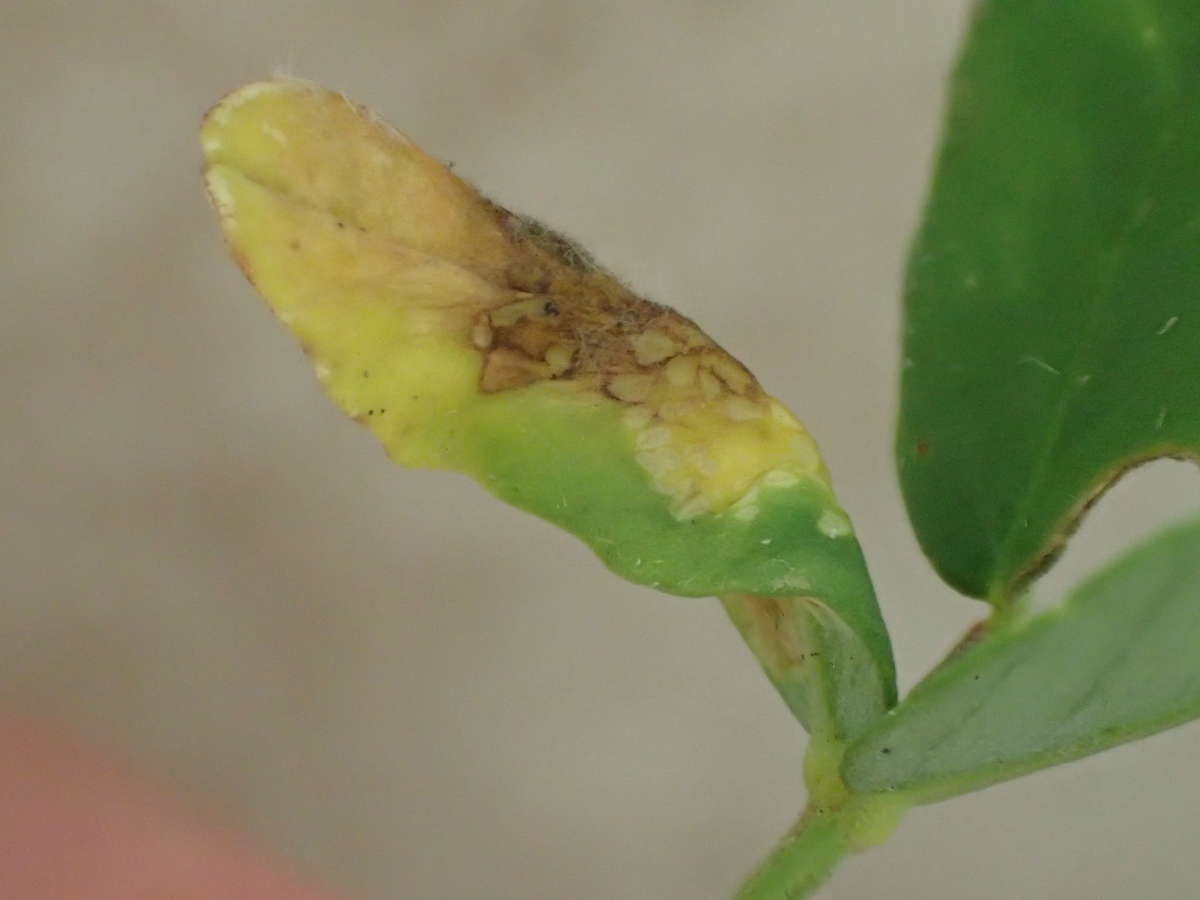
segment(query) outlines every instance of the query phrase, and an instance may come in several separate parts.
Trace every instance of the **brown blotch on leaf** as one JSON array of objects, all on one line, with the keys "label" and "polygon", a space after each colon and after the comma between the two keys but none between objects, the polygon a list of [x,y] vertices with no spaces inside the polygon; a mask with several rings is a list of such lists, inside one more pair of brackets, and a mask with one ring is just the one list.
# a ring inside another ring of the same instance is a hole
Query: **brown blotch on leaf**
[{"label": "brown blotch on leaf", "polygon": [[788,626],[792,611],[783,609],[783,604],[790,602],[803,603],[802,597],[791,601],[753,595],[742,595],[742,599],[754,625],[754,634],[761,643],[760,649],[766,652],[771,663],[777,673],[795,669],[817,655],[800,630]]},{"label": "brown blotch on leaf", "polygon": [[[713,342],[692,321],[670,309],[637,296],[612,275],[598,267],[586,251],[532,219],[511,213],[492,204],[497,220],[511,242],[512,261],[507,270],[509,301],[488,310],[472,325],[471,342],[485,354],[481,386],[487,392],[503,391],[551,378],[582,382],[593,389],[605,389],[617,376],[642,374],[661,377],[672,360],[698,352],[705,354],[715,376],[735,394],[758,392],[754,377]],[[620,399],[631,393],[619,387],[607,393]]]},{"label": "brown blotch on leaf", "polygon": [[500,346],[487,353],[481,378],[481,386],[485,392],[495,392],[524,386],[549,378],[551,374],[550,367],[543,361],[534,359],[522,352]]}]

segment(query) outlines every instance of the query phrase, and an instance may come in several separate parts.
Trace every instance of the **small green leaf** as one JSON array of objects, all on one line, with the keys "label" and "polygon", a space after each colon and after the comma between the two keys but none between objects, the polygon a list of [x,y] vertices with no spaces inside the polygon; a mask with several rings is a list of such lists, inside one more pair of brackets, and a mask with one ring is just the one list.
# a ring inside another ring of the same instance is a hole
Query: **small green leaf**
[{"label": "small green leaf", "polygon": [[942,576],[955,587],[974,596],[1009,597],[1052,560],[1088,503],[1132,465],[1159,456],[1195,456],[1200,449],[1200,121],[1200,18],[1193,0],[984,0],[978,8],[952,84],[950,109],[930,200],[908,267],[903,381],[897,455],[906,502],[921,544]]},{"label": "small green leaf", "polygon": [[999,629],[928,677],[906,700],[847,750],[842,776],[853,791],[912,791],[920,801],[937,799],[1081,757],[1200,717],[1200,518],[1151,538],[1079,587],[1061,608]]}]

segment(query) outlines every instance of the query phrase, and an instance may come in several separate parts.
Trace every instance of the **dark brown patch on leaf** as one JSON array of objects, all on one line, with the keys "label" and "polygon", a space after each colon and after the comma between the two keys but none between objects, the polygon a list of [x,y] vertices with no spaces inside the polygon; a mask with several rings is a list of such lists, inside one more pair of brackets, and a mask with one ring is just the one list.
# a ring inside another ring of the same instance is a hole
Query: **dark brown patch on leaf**
[{"label": "dark brown patch on leaf", "polygon": [[[509,303],[491,309],[474,325],[473,342],[486,353],[481,385],[488,392],[511,389],[552,377],[594,381],[598,386],[614,374],[659,371],[662,363],[677,353],[700,349],[721,351],[693,322],[672,310],[639,297],[597,265],[582,248],[535,221],[492,205],[498,221],[511,239],[513,260],[506,273],[513,295]],[[651,363],[639,356],[634,337],[649,333],[661,335],[673,351]],[[729,360],[748,381],[753,379],[743,368]]]},{"label": "dark brown patch on leaf", "polygon": [[605,388],[613,377],[629,374],[663,375],[666,364],[680,354],[703,353],[712,378],[719,379],[731,392],[744,396],[762,393],[751,373],[721,349],[690,320],[671,309],[639,297],[603,268],[583,248],[532,218],[510,212],[480,195],[509,242],[510,260],[502,276],[512,293],[510,302],[488,309],[472,326],[471,342],[485,354],[481,385],[485,393],[512,389],[547,379],[562,379],[586,383],[589,388]]}]

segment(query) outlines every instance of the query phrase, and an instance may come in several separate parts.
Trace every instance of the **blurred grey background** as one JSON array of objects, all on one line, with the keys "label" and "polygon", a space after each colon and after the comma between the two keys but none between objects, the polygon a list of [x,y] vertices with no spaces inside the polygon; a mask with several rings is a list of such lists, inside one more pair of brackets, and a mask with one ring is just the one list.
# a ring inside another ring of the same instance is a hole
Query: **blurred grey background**
[{"label": "blurred grey background", "polygon": [[[649,296],[693,315],[803,417],[822,444],[871,561],[907,687],[982,613],[938,582],[920,556],[907,525],[889,461],[897,372],[898,284],[937,134],[942,87],[966,13],[964,0],[825,2],[534,2],[295,2],[6,2],[0,5],[0,418],[0,699],[60,717],[126,748],[147,766],[212,797],[247,828],[357,898],[531,898],[724,900],[803,805],[799,768],[804,739],[713,602],[664,597],[615,580],[574,540],[491,500],[463,477],[399,470],[322,396],[306,362],[227,259],[201,190],[196,127],[205,108],[236,85],[282,69],[342,90],[371,106],[500,201],[564,229]],[[1198,731],[1193,727],[910,815],[889,845],[847,863],[825,898],[1194,897]],[[1103,502],[1046,585],[1053,597],[1125,542],[1191,506],[1195,474],[1162,463],[1137,473]]]}]

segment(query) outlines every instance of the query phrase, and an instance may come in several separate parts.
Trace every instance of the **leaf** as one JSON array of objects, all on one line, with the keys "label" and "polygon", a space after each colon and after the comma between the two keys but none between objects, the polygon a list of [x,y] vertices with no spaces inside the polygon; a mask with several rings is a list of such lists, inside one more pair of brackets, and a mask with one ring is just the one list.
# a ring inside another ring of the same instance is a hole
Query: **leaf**
[{"label": "leaf", "polygon": [[838,737],[895,701],[891,649],[862,554],[812,437],[749,371],[683,315],[637,296],[575,245],[530,219],[502,209],[377,118],[334,92],[284,80],[246,86],[214,106],[203,126],[207,184],[232,255],[314,360],[319,377],[335,402],[372,431],[400,464],[465,471],[502,499],[568,529],[586,542],[612,570],[637,583],[688,596],[752,595],[780,600],[800,596],[820,605],[849,637],[843,661],[864,671],[839,675],[839,684],[854,687],[853,713],[832,718]]},{"label": "leaf", "polygon": [[1151,538],[1081,585],[1059,609],[1004,627],[934,672],[897,707],[848,749],[843,764],[843,776],[851,790],[914,792],[922,802],[972,790],[1032,771],[1069,761],[1200,717],[1200,522],[1199,517]]},{"label": "leaf", "polygon": [[[878,668],[863,663],[871,652],[859,635],[823,604],[808,597],[776,598],[734,594],[722,598],[727,612],[787,706],[811,734],[826,736],[839,744],[855,738],[887,710],[889,686],[881,683]],[[836,762],[823,767],[836,776]],[[813,760],[814,745],[810,744],[808,757]]]},{"label": "leaf", "polygon": [[1200,121],[1200,21],[1192,0],[984,0],[978,8],[951,86],[951,103],[932,190],[907,271],[901,411],[896,451],[906,505],[922,546],[943,578],[965,593],[999,599],[1013,595],[1051,561],[1090,502],[1129,467],[1158,456],[1194,457],[1200,449]]}]

